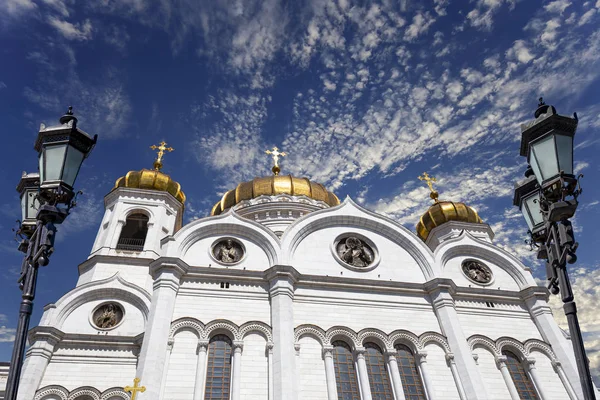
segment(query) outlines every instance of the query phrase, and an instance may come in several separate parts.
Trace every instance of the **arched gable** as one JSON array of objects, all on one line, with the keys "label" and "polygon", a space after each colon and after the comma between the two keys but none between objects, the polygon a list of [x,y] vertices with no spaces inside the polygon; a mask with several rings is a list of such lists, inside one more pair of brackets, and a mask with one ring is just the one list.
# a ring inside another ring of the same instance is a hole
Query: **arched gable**
[{"label": "arched gable", "polygon": [[342,227],[350,231],[354,228],[368,231],[370,236],[380,236],[392,242],[407,252],[416,263],[421,271],[425,281],[435,277],[434,265],[432,252],[418,237],[403,226],[389,218],[362,208],[348,197],[341,205],[334,207],[312,212],[298,219],[291,224],[281,238],[282,256],[282,263],[293,265],[296,253],[300,244],[312,234],[330,228]]},{"label": "arched gable", "polygon": [[447,264],[453,259],[460,257],[476,258],[489,263],[507,273],[517,286],[518,290],[537,285],[529,269],[514,256],[501,248],[490,243],[476,238],[471,235],[467,231],[463,231],[458,237],[446,240],[437,247],[434,254],[436,264],[439,266],[442,276],[445,276],[444,271]]},{"label": "arched gable", "polygon": [[[125,280],[117,273],[106,279],[89,282],[79,286],[69,292],[60,298],[56,303],[46,306],[45,311],[40,322],[40,326],[51,326],[59,330],[68,331],[63,326],[71,314],[85,305],[107,300],[108,299],[128,304],[134,309],[139,311],[144,326],[148,316],[151,303],[151,295],[144,289],[132,283]],[[125,322],[127,317],[127,310],[125,310],[126,313]]]},{"label": "arched gable", "polygon": [[[178,257],[185,259],[187,254],[194,245],[204,239],[214,237],[234,235],[253,243],[265,253],[268,260],[269,265],[265,266],[266,269],[273,265],[280,264],[280,246],[278,237],[270,230],[262,225],[248,219],[241,217],[232,209],[227,212],[217,216],[213,216],[197,220],[185,226],[174,235],[166,238],[162,240],[163,254],[170,257]],[[206,252],[209,252],[209,245],[207,245]]]}]

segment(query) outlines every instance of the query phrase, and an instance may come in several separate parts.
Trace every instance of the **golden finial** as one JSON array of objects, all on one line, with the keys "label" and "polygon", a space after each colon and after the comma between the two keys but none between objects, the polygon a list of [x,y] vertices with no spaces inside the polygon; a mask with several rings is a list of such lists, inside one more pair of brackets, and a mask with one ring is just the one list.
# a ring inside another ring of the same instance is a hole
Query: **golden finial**
[{"label": "golden finial", "polygon": [[429,197],[437,203],[439,194],[438,193],[433,187],[433,182],[437,182],[436,178],[432,176],[431,176],[426,172],[425,171],[422,175],[417,178],[422,181],[425,181],[429,188],[431,192]]},{"label": "golden finial", "polygon": [[265,153],[273,156],[274,165],[272,168],[272,170],[275,176],[279,175],[280,169],[278,163],[280,155],[282,158],[288,154],[284,152],[279,152],[279,150],[275,145],[272,150],[266,150]]},{"label": "golden finial", "polygon": [[132,393],[131,400],[135,400],[137,395],[137,392],[145,392],[146,388],[145,386],[138,386],[140,380],[141,379],[136,377],[134,380],[134,386],[132,387],[128,386],[124,387],[124,391]]},{"label": "golden finial", "polygon": [[165,141],[161,141],[159,145],[160,146],[153,145],[149,147],[153,150],[158,150],[156,159],[154,162],[154,169],[158,171],[162,168],[163,164],[162,161],[165,151],[170,152],[171,152],[175,149],[171,147],[166,147],[166,143]]}]

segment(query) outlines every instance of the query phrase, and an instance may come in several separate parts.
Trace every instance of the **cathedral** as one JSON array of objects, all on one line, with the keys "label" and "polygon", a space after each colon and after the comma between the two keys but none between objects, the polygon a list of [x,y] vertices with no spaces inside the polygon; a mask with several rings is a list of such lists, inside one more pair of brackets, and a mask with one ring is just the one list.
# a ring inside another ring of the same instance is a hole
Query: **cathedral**
[{"label": "cathedral", "polygon": [[494,232],[468,204],[439,199],[429,175],[419,177],[429,185],[433,202],[412,231],[393,220],[363,208],[348,197],[343,201],[322,185],[305,178],[280,174],[278,148],[268,152],[274,159],[272,174],[237,184],[217,201],[209,216],[183,224],[186,195],[174,178],[161,171],[166,144],[161,142],[153,168],[127,172],[104,198],[105,211],[89,257],[79,265],[77,286],[45,308],[39,324],[29,331],[29,343],[17,398],[24,400],[504,400],[512,399],[575,400],[583,398],[573,351],[567,334],[554,321],[548,302],[548,290],[537,285],[528,266],[493,243]]}]

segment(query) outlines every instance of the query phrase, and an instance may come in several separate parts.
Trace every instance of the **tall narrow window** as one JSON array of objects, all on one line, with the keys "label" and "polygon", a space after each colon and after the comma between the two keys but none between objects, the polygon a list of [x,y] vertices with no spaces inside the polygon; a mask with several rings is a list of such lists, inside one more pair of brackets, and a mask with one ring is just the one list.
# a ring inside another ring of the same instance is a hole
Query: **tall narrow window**
[{"label": "tall narrow window", "polygon": [[357,375],[356,372],[352,352],[349,346],[344,341],[336,341],[332,343],[334,348],[333,352],[338,400],[361,400],[358,387]]},{"label": "tall narrow window", "polygon": [[135,213],[127,217],[126,222],[122,229],[117,246],[117,249],[121,250],[138,251],[143,251],[144,246],[148,230],[148,226],[147,226],[149,218],[145,215],[140,213]]},{"label": "tall narrow window", "polygon": [[387,369],[384,356],[379,346],[373,343],[366,343],[364,346],[366,350],[365,356],[372,397],[373,400],[393,400],[393,394]]},{"label": "tall narrow window", "polygon": [[502,355],[506,356],[506,364],[521,400],[537,400],[537,396],[533,385],[517,356],[513,353],[508,351],[503,351]]},{"label": "tall narrow window", "polygon": [[397,353],[397,360],[405,397],[406,400],[426,400],[425,392],[423,386],[419,372],[417,368],[414,355],[408,347],[400,344],[395,346]]},{"label": "tall narrow window", "polygon": [[205,392],[205,400],[229,400],[230,394],[231,364],[232,347],[230,339],[225,335],[216,335],[210,340],[208,348],[208,358],[206,379]]}]

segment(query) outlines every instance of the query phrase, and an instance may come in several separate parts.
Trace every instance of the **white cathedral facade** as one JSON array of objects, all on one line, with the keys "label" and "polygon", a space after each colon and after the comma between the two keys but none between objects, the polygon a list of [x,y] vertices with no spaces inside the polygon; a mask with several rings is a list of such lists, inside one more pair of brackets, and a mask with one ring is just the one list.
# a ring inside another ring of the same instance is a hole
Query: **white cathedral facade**
[{"label": "white cathedral facade", "polygon": [[415,233],[388,218],[365,209],[348,198],[343,202],[321,185],[302,178],[276,174],[239,184],[216,204],[210,216],[182,225],[185,197],[179,185],[158,168],[131,172],[119,179],[104,201],[105,213],[89,258],[79,265],[77,286],[45,308],[40,323],[29,332],[29,346],[17,397],[22,400],[117,400],[134,398],[141,400],[502,400],[515,399],[574,400],[583,398],[570,341],[554,320],[547,302],[549,292],[536,284],[528,267],[493,243],[493,233],[472,208],[460,203],[437,201],[423,215]]}]

